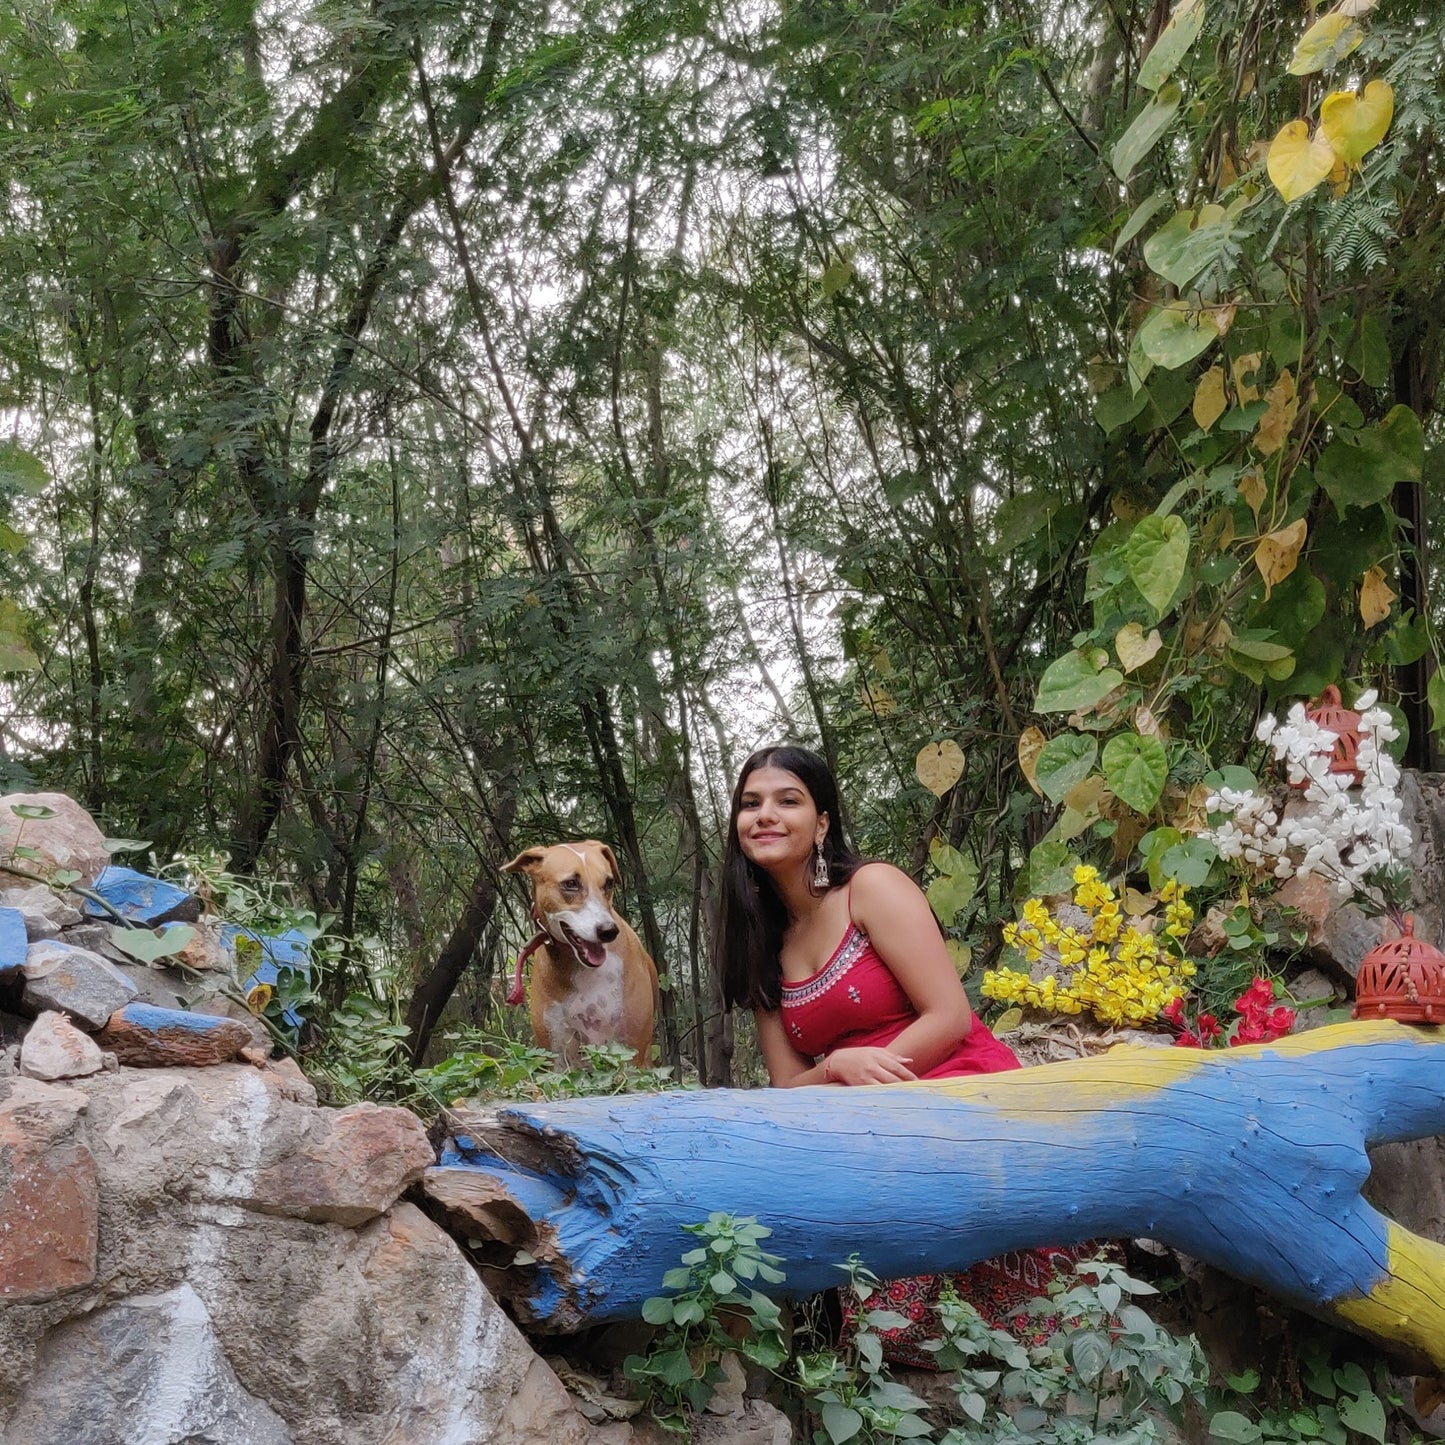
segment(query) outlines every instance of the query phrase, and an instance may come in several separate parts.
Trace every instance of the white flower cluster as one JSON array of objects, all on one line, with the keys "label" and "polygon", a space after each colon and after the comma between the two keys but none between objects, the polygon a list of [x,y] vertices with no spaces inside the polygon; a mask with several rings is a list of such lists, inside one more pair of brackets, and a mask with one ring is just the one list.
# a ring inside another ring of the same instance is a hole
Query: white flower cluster
[{"label": "white flower cluster", "polygon": [[1256,736],[1269,746],[1295,788],[1302,788],[1297,801],[1278,807],[1270,797],[1225,786],[1206,800],[1209,811],[1228,813],[1228,819],[1203,833],[1225,859],[1239,859],[1280,879],[1318,874],[1330,881],[1338,897],[1358,896],[1379,903],[1390,871],[1410,862],[1413,840],[1409,827],[1402,821],[1398,766],[1382,745],[1400,736],[1387,711],[1377,706],[1377,693],[1372,689],[1358,698],[1360,742],[1355,762],[1364,780],[1356,790],[1352,775],[1329,770],[1338,735],[1307,717],[1302,703],[1294,704],[1282,725],[1271,714],[1260,721]]}]

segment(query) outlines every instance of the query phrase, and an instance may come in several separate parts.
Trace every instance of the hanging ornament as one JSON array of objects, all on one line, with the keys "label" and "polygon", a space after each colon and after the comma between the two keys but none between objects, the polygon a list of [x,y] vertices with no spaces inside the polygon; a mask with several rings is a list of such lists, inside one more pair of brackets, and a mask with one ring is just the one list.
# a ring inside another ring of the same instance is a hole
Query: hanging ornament
[{"label": "hanging ornament", "polygon": [[1363,957],[1356,980],[1355,1019],[1388,1018],[1411,1023],[1445,1023],[1445,954],[1431,944],[1414,937],[1414,915],[1406,916],[1402,937],[1381,943]]}]

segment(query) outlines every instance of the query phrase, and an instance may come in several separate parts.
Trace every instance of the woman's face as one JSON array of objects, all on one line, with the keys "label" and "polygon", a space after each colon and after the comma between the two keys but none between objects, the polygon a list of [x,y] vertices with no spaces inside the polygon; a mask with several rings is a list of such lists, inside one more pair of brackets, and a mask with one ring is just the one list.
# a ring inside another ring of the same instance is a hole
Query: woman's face
[{"label": "woman's face", "polygon": [[767,765],[754,771],[744,780],[736,823],[738,844],[745,857],[777,878],[808,864],[816,845],[827,835],[828,815],[819,812],[807,787],[795,773]]}]

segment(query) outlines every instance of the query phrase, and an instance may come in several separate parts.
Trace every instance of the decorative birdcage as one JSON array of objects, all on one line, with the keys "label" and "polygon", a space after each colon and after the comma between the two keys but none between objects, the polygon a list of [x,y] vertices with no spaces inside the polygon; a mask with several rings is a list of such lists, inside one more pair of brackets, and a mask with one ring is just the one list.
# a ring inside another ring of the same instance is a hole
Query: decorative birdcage
[{"label": "decorative birdcage", "polygon": [[[1306,715],[1311,721],[1335,734],[1336,739],[1329,763],[1329,771],[1333,774],[1349,774],[1351,786],[1359,786],[1363,781],[1363,772],[1358,765],[1357,756],[1360,744],[1360,713],[1344,706],[1339,689],[1332,684],[1324,688],[1318,701],[1306,709]],[[1296,788],[1302,789],[1308,786],[1308,781],[1293,783]]]},{"label": "decorative birdcage", "polygon": [[1362,960],[1356,980],[1356,998],[1352,1015],[1356,1019],[1389,1018],[1408,1023],[1445,1023],[1445,954],[1429,943],[1414,936],[1414,916],[1406,916],[1402,937],[1377,944]]}]

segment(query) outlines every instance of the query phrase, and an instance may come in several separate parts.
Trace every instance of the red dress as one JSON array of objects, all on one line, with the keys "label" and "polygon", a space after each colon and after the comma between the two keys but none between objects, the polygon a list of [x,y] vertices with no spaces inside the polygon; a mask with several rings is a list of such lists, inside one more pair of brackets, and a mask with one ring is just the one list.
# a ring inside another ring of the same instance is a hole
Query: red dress
[{"label": "red dress", "polygon": [[[995,1259],[983,1261],[958,1274],[921,1276],[889,1282],[866,1308],[885,1308],[909,1317],[911,1325],[879,1331],[885,1357],[897,1363],[931,1369],[937,1368],[934,1354],[918,1346],[941,1335],[936,1306],[946,1282],[993,1327],[1007,1329],[1025,1343],[1042,1342],[1053,1332],[1056,1322],[1026,1312],[1029,1302],[1046,1291],[1050,1279],[1060,1272],[1070,1273],[1078,1259],[1095,1253],[1091,1245],[1079,1248],[1012,1251]],[[861,928],[851,922],[838,947],[820,970],[799,983],[782,982],[780,1012],[788,1039],[800,1053],[817,1059],[843,1047],[888,1046],[919,1017],[909,998]],[[934,1079],[1017,1069],[1020,1065],[1012,1051],[975,1018],[970,1034],[944,1059],[919,1077]],[[860,1305],[848,1290],[844,1290],[844,1345],[856,1334]]]}]

